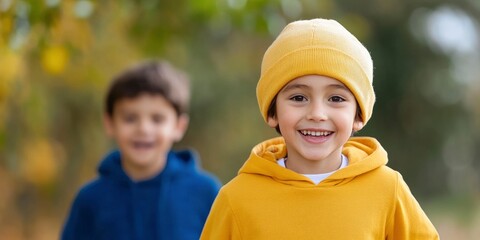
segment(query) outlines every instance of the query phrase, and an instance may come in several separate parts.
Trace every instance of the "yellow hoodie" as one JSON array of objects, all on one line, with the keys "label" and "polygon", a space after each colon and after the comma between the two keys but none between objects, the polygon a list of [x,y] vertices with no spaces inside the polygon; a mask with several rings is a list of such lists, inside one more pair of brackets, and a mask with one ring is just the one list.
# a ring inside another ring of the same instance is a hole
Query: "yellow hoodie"
[{"label": "yellow hoodie", "polygon": [[216,240],[241,239],[248,240],[285,239],[289,240],[328,239],[336,240],[347,239],[403,239],[439,239],[437,232],[413,196],[399,173],[386,166],[387,154],[375,138],[361,137],[352,138],[344,145],[343,154],[349,159],[349,165],[331,175],[317,185],[304,176],[278,165],[276,161],[286,156],[286,148],[283,138],[279,137],[264,142],[254,147],[249,158],[240,170],[238,175],[222,188],[213,205],[200,239],[207,240]]}]

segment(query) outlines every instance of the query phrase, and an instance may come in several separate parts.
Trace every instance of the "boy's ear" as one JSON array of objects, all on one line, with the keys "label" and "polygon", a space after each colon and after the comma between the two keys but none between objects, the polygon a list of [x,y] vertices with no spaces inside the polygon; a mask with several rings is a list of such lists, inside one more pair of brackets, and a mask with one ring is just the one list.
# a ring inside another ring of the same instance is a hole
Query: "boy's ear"
[{"label": "boy's ear", "polygon": [[275,116],[268,116],[267,119],[267,123],[270,127],[275,128],[278,126],[278,122]]},{"label": "boy's ear", "polygon": [[175,141],[177,142],[181,140],[185,134],[188,128],[189,122],[189,116],[186,114],[182,114],[178,116],[176,131]]},{"label": "boy's ear", "polygon": [[103,117],[104,128],[105,128],[106,133],[109,137],[113,137],[114,133],[113,128],[113,120],[111,116],[109,114],[105,113]]},{"label": "boy's ear", "polygon": [[362,120],[358,118],[357,117],[354,121],[353,126],[353,132],[356,132],[360,130],[364,127],[364,124]]}]

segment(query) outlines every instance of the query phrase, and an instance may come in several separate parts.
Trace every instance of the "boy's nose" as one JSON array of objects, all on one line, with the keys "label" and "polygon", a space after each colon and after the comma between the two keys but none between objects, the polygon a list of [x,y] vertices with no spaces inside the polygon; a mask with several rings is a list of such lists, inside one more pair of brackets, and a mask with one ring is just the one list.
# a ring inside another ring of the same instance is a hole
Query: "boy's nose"
[{"label": "boy's nose", "polygon": [[147,132],[151,131],[152,125],[149,121],[145,120],[141,120],[139,124],[139,128],[138,128],[140,132],[145,133],[149,133]]},{"label": "boy's nose", "polygon": [[326,107],[321,103],[312,103],[310,107],[308,112],[307,117],[308,120],[317,121],[323,121],[327,119]]}]

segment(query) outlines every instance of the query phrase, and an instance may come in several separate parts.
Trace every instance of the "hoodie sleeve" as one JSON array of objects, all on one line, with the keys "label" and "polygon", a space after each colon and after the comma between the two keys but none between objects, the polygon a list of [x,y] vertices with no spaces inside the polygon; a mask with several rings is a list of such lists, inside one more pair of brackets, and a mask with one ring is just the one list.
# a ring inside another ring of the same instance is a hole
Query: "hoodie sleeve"
[{"label": "hoodie sleeve", "polygon": [[212,208],[206,222],[200,238],[202,240],[235,240],[242,239],[240,233],[237,220],[229,202],[228,196],[221,189],[219,193],[213,204]]},{"label": "hoodie sleeve", "polygon": [[397,184],[395,204],[391,224],[389,227],[390,231],[388,232],[387,239],[398,239],[407,240],[411,239],[438,240],[439,236],[435,228],[426,215],[410,191],[407,185],[400,174],[397,172]]},{"label": "hoodie sleeve", "polygon": [[88,200],[85,195],[84,191],[80,191],[75,199],[73,203],[68,217],[65,223],[63,231],[61,236],[61,240],[89,239],[93,239],[93,218],[92,209],[89,207]]}]

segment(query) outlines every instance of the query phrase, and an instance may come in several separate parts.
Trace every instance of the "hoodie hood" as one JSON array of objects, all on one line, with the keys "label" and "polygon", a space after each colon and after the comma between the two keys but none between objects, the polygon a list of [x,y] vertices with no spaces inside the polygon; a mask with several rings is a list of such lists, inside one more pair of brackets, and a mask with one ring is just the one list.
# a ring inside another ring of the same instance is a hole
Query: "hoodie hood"
[{"label": "hoodie hood", "polygon": [[348,158],[349,162],[348,166],[337,171],[318,185],[313,184],[308,178],[291,170],[282,167],[277,164],[277,160],[286,156],[287,152],[286,146],[283,137],[278,137],[263,142],[254,147],[248,159],[239,171],[239,174],[253,174],[262,175],[270,177],[276,181],[286,184],[301,187],[333,186],[347,183],[357,176],[386,165],[387,161],[387,153],[376,139],[368,137],[352,137],[344,146],[342,153]]},{"label": "hoodie hood", "polygon": [[[189,150],[177,151],[179,152],[170,151],[167,156],[167,162],[164,169],[156,176],[150,179],[142,181],[140,182],[155,182],[160,181],[162,175],[169,175],[181,172],[190,171],[197,171],[198,166],[197,159],[198,159],[194,151]],[[100,176],[116,181],[128,183],[132,182],[121,166],[121,154],[119,150],[114,150],[105,157],[101,162],[98,169]]]}]

